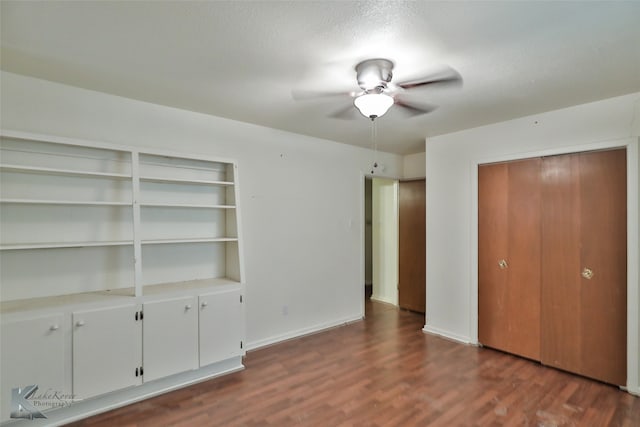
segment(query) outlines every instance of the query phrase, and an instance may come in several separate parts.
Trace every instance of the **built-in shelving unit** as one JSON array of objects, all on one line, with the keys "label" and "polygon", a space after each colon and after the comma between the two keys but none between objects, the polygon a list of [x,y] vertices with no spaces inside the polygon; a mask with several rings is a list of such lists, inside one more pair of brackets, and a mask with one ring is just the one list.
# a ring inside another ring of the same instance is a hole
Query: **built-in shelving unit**
[{"label": "built-in shelving unit", "polygon": [[2,421],[8,418],[12,389],[36,383],[40,388],[88,402],[54,411],[60,424],[99,410],[102,401],[105,409],[243,368],[244,319],[241,244],[238,206],[237,163],[204,156],[195,157],[2,130],[0,142],[0,270],[1,363],[0,398]]},{"label": "built-in shelving unit", "polygon": [[[133,150],[91,142],[3,131],[0,149],[0,215],[1,219],[0,242],[2,291],[0,300],[3,308],[10,301],[48,298],[82,293],[84,302],[93,291],[101,301],[104,292],[127,292],[140,298],[159,286],[173,288],[187,282],[215,279],[241,284],[237,205],[237,168],[235,162],[210,158],[192,158],[172,153]],[[50,268],[46,274],[36,272],[42,268]],[[38,307],[45,305],[41,300]]]}]

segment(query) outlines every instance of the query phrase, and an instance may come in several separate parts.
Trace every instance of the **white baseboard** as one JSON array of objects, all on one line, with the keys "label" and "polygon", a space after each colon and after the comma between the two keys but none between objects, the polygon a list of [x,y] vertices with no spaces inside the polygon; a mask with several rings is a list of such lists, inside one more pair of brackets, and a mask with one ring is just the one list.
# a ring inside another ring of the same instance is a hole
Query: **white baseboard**
[{"label": "white baseboard", "polygon": [[362,320],[363,316],[352,316],[333,321],[319,324],[309,327],[299,329],[282,334],[247,343],[247,351],[255,350],[264,347],[279,343],[280,342],[320,332],[329,329]]},{"label": "white baseboard", "polygon": [[237,357],[231,359],[200,368],[124,389],[74,403],[70,406],[45,412],[46,419],[33,419],[9,420],[2,423],[2,426],[21,427],[33,427],[58,426],[76,421],[165,393],[220,376],[243,370],[242,357]]},{"label": "white baseboard", "polygon": [[633,387],[621,387],[622,390],[628,392],[628,393],[638,397],[640,397],[640,386],[637,386]]},{"label": "white baseboard", "polygon": [[426,324],[423,328],[423,332],[430,334],[439,336],[453,341],[467,345],[477,345],[477,343],[472,341],[469,337],[464,336],[452,333],[452,332],[440,329]]}]

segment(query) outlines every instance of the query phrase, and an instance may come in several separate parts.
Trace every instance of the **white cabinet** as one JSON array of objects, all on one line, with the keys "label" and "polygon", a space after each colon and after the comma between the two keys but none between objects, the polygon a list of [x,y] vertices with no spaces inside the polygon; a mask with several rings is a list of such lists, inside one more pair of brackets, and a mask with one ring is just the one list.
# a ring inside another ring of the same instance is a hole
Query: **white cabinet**
[{"label": "white cabinet", "polygon": [[198,313],[196,297],[185,297],[145,303],[143,308],[144,318],[143,324],[144,374],[144,382],[149,381],[193,369],[198,368]]},{"label": "white cabinet", "polygon": [[244,352],[242,347],[243,327],[242,317],[243,312],[242,305],[242,296],[240,290],[230,290],[232,291],[219,292],[204,294],[199,297],[199,353],[200,367],[236,356],[241,356]]},{"label": "white cabinet", "polygon": [[200,155],[189,157],[180,154],[2,130],[0,139],[0,315],[25,320],[25,327],[3,322],[1,355],[3,410],[13,383],[37,382],[39,386],[70,392],[79,400],[134,386],[144,390],[165,384],[160,378],[204,378],[241,365],[244,316],[239,300],[244,288],[237,166],[235,161]]},{"label": "white cabinet", "polygon": [[[26,320],[10,321],[3,321],[1,327],[1,350],[2,348],[0,390],[2,415],[0,420],[9,420],[12,389],[18,387],[22,388],[31,385],[39,386],[34,397],[47,395],[48,399],[38,399],[36,408],[40,410],[62,403],[66,404],[71,396],[71,390],[66,362],[69,357],[67,341],[70,328],[68,319],[62,314],[53,314]],[[56,398],[60,398],[60,402],[56,402]]]},{"label": "white cabinet", "polygon": [[72,312],[73,327],[73,391],[76,398],[84,399],[104,393],[135,385],[141,384],[142,378],[139,371],[142,364],[142,323],[139,319],[140,306],[136,304]]}]

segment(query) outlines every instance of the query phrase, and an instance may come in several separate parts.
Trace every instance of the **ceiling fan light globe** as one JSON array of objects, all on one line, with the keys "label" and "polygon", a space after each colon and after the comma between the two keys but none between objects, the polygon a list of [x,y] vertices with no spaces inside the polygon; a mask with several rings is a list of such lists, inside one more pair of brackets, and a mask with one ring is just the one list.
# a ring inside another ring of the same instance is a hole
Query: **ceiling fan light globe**
[{"label": "ceiling fan light globe", "polygon": [[394,103],[394,101],[392,97],[383,93],[377,93],[373,94],[364,94],[354,99],[354,104],[361,114],[368,118],[376,118],[384,115]]}]

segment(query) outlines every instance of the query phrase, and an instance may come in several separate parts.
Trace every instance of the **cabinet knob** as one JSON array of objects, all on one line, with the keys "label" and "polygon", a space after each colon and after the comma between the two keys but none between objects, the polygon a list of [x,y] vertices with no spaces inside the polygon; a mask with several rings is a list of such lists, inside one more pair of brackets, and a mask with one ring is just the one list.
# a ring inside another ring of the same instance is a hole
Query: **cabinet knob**
[{"label": "cabinet knob", "polygon": [[193,307],[192,306],[191,304],[187,304],[185,307],[185,310],[189,310]]},{"label": "cabinet knob", "polygon": [[204,308],[208,306],[208,303],[205,301],[204,301],[201,303],[201,307]]},{"label": "cabinet knob", "polygon": [[59,325],[55,324],[53,325],[51,325],[49,329],[51,331],[55,331],[59,329]]},{"label": "cabinet knob", "polygon": [[508,268],[508,264],[506,260],[504,259],[502,259],[498,261],[498,265],[500,269],[504,269]]},{"label": "cabinet knob", "polygon": [[85,321],[83,320],[78,320],[75,325],[77,326],[75,327],[81,327],[85,325]]},{"label": "cabinet knob", "polygon": [[588,268],[584,268],[582,272],[581,273],[582,277],[589,280],[594,276],[594,274],[592,270]]}]

